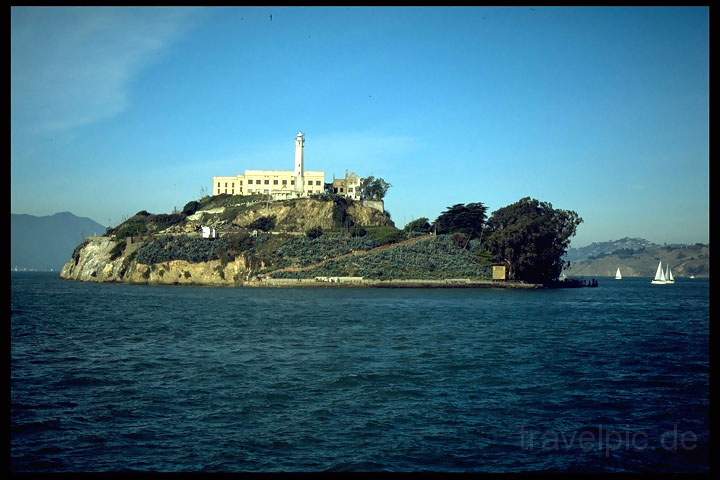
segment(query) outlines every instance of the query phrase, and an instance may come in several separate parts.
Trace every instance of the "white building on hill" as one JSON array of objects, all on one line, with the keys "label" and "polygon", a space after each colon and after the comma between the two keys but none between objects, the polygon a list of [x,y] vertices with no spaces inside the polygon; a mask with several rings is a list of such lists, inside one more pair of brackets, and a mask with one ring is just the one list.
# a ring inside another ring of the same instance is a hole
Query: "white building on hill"
[{"label": "white building on hill", "polygon": [[[293,171],[287,170],[245,170],[244,175],[228,176],[213,176],[213,195],[225,194],[236,195],[269,194],[275,199],[283,199],[300,197],[326,192],[325,175],[324,171],[305,171],[304,166],[304,134],[300,131],[295,138],[295,167]],[[359,200],[359,183],[361,179],[355,175],[351,182],[343,183],[341,188],[334,183],[332,188],[335,192]]]}]

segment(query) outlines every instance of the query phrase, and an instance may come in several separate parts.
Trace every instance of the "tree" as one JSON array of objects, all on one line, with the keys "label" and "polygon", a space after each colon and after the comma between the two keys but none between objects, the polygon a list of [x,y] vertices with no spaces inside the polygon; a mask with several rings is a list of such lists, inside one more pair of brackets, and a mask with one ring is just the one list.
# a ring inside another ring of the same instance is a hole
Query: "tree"
[{"label": "tree", "polygon": [[434,225],[438,234],[453,233],[462,233],[468,236],[468,239],[481,238],[486,218],[487,207],[479,201],[475,203],[461,204],[457,204],[447,208],[435,221]]},{"label": "tree", "polygon": [[319,237],[323,235],[324,231],[323,231],[322,227],[318,226],[310,228],[306,232],[306,236],[311,239],[314,239]]},{"label": "tree", "polygon": [[370,177],[362,179],[360,188],[361,190],[361,200],[383,200],[387,192],[391,185],[381,178]]},{"label": "tree", "polygon": [[195,201],[189,201],[183,208],[182,213],[188,216],[193,215],[200,207],[201,206],[199,202]]},{"label": "tree", "polygon": [[556,280],[567,263],[562,260],[577,227],[583,220],[573,211],[554,209],[550,203],[526,197],[517,202],[495,211],[487,222],[486,247],[492,252],[494,261],[500,262],[508,266],[508,278],[536,283],[541,283]]},{"label": "tree", "polygon": [[249,229],[254,229],[264,231],[271,231],[276,225],[276,216],[260,216],[246,227]]},{"label": "tree", "polygon": [[420,218],[413,220],[406,225],[403,230],[407,233],[410,234],[417,232],[418,233],[426,233],[430,231],[432,227],[426,217],[420,217]]}]

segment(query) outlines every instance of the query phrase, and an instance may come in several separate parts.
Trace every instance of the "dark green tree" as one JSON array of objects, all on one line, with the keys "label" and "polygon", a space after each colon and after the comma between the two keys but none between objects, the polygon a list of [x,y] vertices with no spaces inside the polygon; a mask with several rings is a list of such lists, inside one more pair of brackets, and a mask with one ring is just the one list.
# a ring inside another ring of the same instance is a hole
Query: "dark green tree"
[{"label": "dark green tree", "polygon": [[554,209],[549,202],[541,202],[528,196],[517,202],[495,211],[488,220],[485,245],[492,254],[494,261],[505,264],[508,268],[508,279],[539,283],[557,280],[565,264],[562,258],[566,252],[571,239],[582,220],[575,211]]},{"label": "dark green tree", "polygon": [[409,234],[416,233],[426,233],[430,231],[432,227],[427,217],[420,217],[420,218],[413,220],[404,226],[403,231]]},{"label": "dark green tree", "polygon": [[457,204],[447,208],[434,222],[434,226],[437,234],[456,233],[462,233],[468,236],[468,239],[481,238],[486,218],[487,207],[482,202],[475,202],[477,203]]},{"label": "dark green tree", "polygon": [[196,201],[189,201],[183,208],[182,213],[188,216],[193,215],[200,207],[200,203]]},{"label": "dark green tree", "polygon": [[361,200],[383,200],[391,185],[383,179],[371,176],[363,179],[361,182]]},{"label": "dark green tree", "polygon": [[314,239],[319,237],[323,235],[324,231],[323,231],[322,227],[318,226],[310,228],[306,232],[306,236],[311,239]]},{"label": "dark green tree", "polygon": [[263,231],[271,231],[276,225],[276,216],[262,216],[259,217],[248,225],[247,226],[248,229],[255,229]]}]

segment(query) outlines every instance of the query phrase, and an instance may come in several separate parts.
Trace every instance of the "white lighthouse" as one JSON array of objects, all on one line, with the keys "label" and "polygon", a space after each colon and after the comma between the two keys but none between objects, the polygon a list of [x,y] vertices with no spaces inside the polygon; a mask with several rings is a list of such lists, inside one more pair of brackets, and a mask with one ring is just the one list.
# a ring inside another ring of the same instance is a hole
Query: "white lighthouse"
[{"label": "white lighthouse", "polygon": [[304,135],[302,132],[298,132],[295,139],[295,168],[294,172],[295,176],[295,190],[302,195],[304,188]]}]

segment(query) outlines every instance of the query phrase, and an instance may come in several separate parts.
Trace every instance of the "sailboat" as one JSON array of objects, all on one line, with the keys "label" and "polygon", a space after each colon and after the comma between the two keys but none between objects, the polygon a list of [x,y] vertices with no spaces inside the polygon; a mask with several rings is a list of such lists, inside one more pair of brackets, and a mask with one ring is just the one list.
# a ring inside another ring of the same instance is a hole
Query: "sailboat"
[{"label": "sailboat", "polygon": [[666,283],[670,284],[674,284],[674,278],[673,276],[670,268],[668,264],[667,267],[665,275],[666,279]]},{"label": "sailboat", "polygon": [[618,268],[615,275],[615,279],[617,280],[621,280],[622,278],[622,277],[619,266]]},{"label": "sailboat", "polygon": [[662,268],[662,263],[660,260],[660,262],[657,269],[655,277],[651,282],[651,284],[660,284],[662,285],[667,284],[667,280],[665,274],[665,273]]}]

